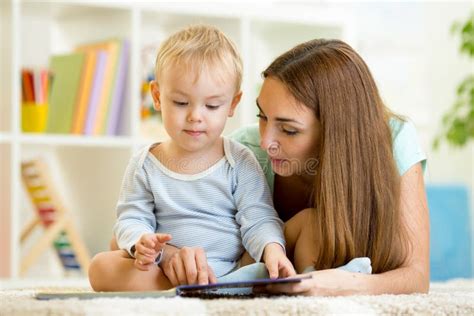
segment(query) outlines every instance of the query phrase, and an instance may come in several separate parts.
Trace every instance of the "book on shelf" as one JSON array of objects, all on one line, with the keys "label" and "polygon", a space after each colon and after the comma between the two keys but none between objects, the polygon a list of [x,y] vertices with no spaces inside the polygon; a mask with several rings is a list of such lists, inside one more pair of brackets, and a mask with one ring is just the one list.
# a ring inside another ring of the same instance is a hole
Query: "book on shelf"
[{"label": "book on shelf", "polygon": [[65,134],[70,133],[73,116],[78,96],[78,93],[84,60],[84,54],[80,53],[73,53],[69,54],[52,56],[50,62],[50,69],[53,74],[53,80],[48,113],[47,126],[46,131],[50,133],[61,133]]},{"label": "book on shelf", "polygon": [[117,40],[111,40],[103,42],[83,45],[78,47],[76,51],[87,52],[98,52],[103,51],[107,52],[108,57],[106,61],[103,76],[102,86],[100,90],[100,95],[98,98],[97,102],[90,113],[91,115],[87,120],[84,131],[84,134],[93,135],[104,134],[106,129],[107,115],[109,114],[109,110],[112,101],[114,89],[114,84],[116,80],[120,50],[121,41]]},{"label": "book on shelf", "polygon": [[86,116],[85,114],[83,125],[82,134],[92,134],[94,126],[95,119],[96,119],[100,101],[101,92],[103,88],[103,85],[108,54],[106,51],[97,51],[97,57],[96,66],[92,83],[89,101]]},{"label": "book on shelf", "polygon": [[117,71],[114,84],[112,98],[107,117],[106,132],[107,135],[115,135],[119,134],[119,129],[120,119],[123,112],[123,108],[125,101],[125,94],[128,71],[129,61],[130,44],[127,40],[123,40],[121,44],[120,57],[118,62]]},{"label": "book on shelf", "polygon": [[[129,62],[130,47],[128,40],[114,39],[99,42],[83,44],[77,47],[73,53],[50,57],[50,69],[53,76],[51,94],[43,93],[40,98],[50,98],[50,105],[48,111],[47,133],[66,133],[92,135],[118,135],[121,116],[123,110]],[[23,99],[35,98],[32,94],[34,90],[33,86],[42,87],[42,81],[34,82],[34,79],[29,78],[28,73],[22,73],[22,79],[25,83],[22,90]]]},{"label": "book on shelf", "polygon": [[82,134],[84,127],[85,120],[87,113],[89,102],[93,84],[94,75],[96,67],[97,56],[96,52],[85,52],[85,58],[84,67],[82,73],[80,86],[79,91],[79,97],[76,106],[74,114],[72,128],[71,133],[76,134]]}]

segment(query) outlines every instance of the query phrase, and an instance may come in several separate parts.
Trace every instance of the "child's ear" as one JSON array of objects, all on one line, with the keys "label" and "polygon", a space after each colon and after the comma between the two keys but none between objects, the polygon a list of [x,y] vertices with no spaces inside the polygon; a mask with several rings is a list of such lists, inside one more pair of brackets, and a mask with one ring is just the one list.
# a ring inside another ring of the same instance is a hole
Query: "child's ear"
[{"label": "child's ear", "polygon": [[160,96],[159,86],[157,82],[155,80],[151,80],[153,81],[150,81],[150,92],[152,96],[153,100],[154,108],[156,111],[161,111]]},{"label": "child's ear", "polygon": [[228,117],[232,117],[234,115],[235,109],[240,101],[242,96],[242,91],[240,91],[234,96],[232,100],[231,107],[230,106]]}]

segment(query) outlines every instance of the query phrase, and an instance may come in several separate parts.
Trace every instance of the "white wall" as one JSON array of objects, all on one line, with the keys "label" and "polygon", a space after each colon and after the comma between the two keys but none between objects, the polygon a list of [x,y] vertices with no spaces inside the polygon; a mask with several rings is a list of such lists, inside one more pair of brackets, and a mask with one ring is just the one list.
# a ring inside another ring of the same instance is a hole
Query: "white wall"
[{"label": "white wall", "polygon": [[462,149],[452,148],[445,144],[437,151],[432,150],[432,141],[440,128],[441,117],[454,102],[457,85],[470,73],[474,71],[474,62],[459,54],[459,38],[450,33],[452,23],[457,20],[466,21],[470,11],[474,10],[474,4],[469,1],[344,1],[307,1],[305,2],[290,2],[269,4],[268,10],[291,11],[300,11],[302,15],[324,11],[324,16],[342,16],[348,22],[350,38],[348,41],[366,61],[374,76],[384,101],[394,111],[410,118],[416,125],[421,143],[428,156],[429,163],[426,178],[427,182],[460,183],[468,185],[472,192],[474,182],[474,142]]},{"label": "white wall", "polygon": [[434,151],[431,144],[440,127],[441,117],[454,102],[456,87],[469,73],[473,73],[474,63],[465,56],[460,56],[458,47],[461,40],[450,32],[451,25],[456,20],[466,21],[470,11],[474,9],[472,2],[383,2],[314,4],[315,7],[321,6],[336,14],[341,11],[350,19],[350,23],[354,28],[355,41],[351,44],[362,56],[368,64],[376,80],[383,98],[387,105],[396,112],[412,119],[417,127],[421,143],[428,156],[427,183],[460,183],[468,185],[471,192],[471,210],[474,209],[472,190],[474,183],[474,142],[462,149],[451,148],[444,143],[438,151]]},{"label": "white wall", "polygon": [[426,183],[459,183],[467,185],[470,192],[471,204],[471,211],[474,210],[473,188],[474,184],[474,141],[462,149],[450,147],[445,142],[437,152],[432,149],[432,141],[441,128],[441,117],[455,101],[455,92],[458,84],[470,73],[474,72],[474,62],[459,54],[459,38],[450,33],[452,23],[458,20],[465,21],[474,7],[473,1],[372,1],[368,2],[352,1],[341,2],[337,1],[309,1],[304,2],[273,4],[281,11],[290,10],[305,13],[318,11],[331,16],[343,16],[347,21],[350,37],[349,44],[355,48],[368,64],[374,76],[385,103],[394,111],[410,118],[416,125],[419,138],[428,157],[428,165],[426,176]]},{"label": "white wall", "polygon": [[461,56],[458,51],[459,39],[450,33],[450,28],[454,20],[465,20],[472,5],[467,2],[433,2],[431,3],[402,3],[360,4],[351,6],[356,18],[354,22],[357,27],[357,39],[356,48],[366,60],[376,79],[385,101],[392,109],[411,118],[417,126],[420,139],[427,153],[429,161],[427,173],[427,182],[445,182],[466,183],[471,189],[473,184],[473,144],[461,150],[450,148],[445,144],[438,152],[432,149],[431,144],[440,127],[441,116],[454,103],[456,87],[468,73],[472,73],[474,64]]}]

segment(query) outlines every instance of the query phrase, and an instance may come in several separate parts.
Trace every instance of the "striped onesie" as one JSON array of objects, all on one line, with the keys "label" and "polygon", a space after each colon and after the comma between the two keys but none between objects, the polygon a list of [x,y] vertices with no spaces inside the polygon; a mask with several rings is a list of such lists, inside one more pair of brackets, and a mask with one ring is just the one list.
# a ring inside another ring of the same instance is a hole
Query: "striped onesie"
[{"label": "striped onesie", "polygon": [[260,261],[265,245],[274,242],[284,247],[283,223],[279,218],[273,206],[271,193],[260,166],[252,152],[243,145],[224,137],[224,157],[205,171],[191,175],[177,173],[166,168],[150,151],[156,144],[146,147],[132,157],[125,172],[117,208],[117,220],[114,229],[119,247],[128,251],[138,241],[142,234],[158,232],[172,234],[172,240],[168,243],[179,248],[185,246],[203,248],[206,253],[208,262],[218,278],[236,269],[241,256],[246,249],[256,262]]}]

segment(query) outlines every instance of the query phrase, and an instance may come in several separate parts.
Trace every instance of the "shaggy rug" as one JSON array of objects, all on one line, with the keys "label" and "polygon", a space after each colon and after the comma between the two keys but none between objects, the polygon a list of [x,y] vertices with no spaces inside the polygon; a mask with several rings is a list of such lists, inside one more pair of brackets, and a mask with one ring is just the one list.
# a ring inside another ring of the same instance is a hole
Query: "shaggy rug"
[{"label": "shaggy rug", "polygon": [[48,291],[55,292],[81,292],[90,291],[87,283],[82,281],[76,284],[45,282],[41,284],[35,283],[34,287],[28,286],[28,282],[3,282],[0,286],[0,315],[179,315],[316,315],[339,314],[360,314],[369,315],[373,314],[422,315],[474,315],[474,280],[463,280],[459,279],[443,283],[432,283],[429,295],[403,295],[356,296],[346,297],[289,297],[242,299],[224,299],[204,300],[193,298],[154,298],[140,299],[118,298],[104,298],[84,301],[76,299],[40,301],[34,298],[35,293]]}]

